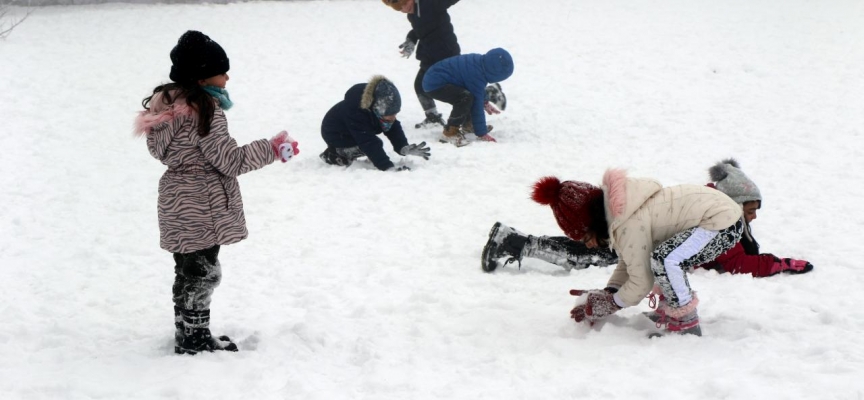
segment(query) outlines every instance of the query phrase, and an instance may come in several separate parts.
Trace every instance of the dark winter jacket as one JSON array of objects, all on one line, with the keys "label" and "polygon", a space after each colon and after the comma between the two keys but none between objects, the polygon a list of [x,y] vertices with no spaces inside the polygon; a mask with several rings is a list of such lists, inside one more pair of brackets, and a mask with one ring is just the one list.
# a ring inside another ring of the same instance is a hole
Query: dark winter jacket
[{"label": "dark winter jacket", "polygon": [[[781,260],[772,254],[759,254],[759,245],[752,234],[749,223],[745,223],[743,233],[739,242],[732,248],[718,257],[713,261],[696,267],[699,268],[714,269],[720,272],[728,272],[732,274],[750,274],[756,277],[768,277],[781,271],[774,265]],[[752,199],[739,196],[737,201],[740,204],[745,201],[749,201]],[[720,190],[715,184],[709,182],[706,186]]]},{"label": "dark winter jacket", "polygon": [[434,65],[427,71],[423,80],[423,91],[430,92],[449,84],[466,89],[473,95],[474,100],[471,110],[471,117],[476,136],[484,136],[487,132],[486,120],[484,111],[485,91],[487,84],[503,81],[512,75],[514,68],[513,61],[509,53],[505,49],[495,48],[484,54],[468,54],[452,57],[439,62]]},{"label": "dark winter jacket", "polygon": [[388,131],[384,132],[379,120],[371,109],[374,84],[370,82],[357,84],[351,87],[345,94],[344,99],[333,106],[326,114],[322,122],[321,130],[322,136],[328,147],[337,148],[345,148],[357,146],[379,170],[386,170],[395,166],[384,151],[383,142],[377,135],[383,132],[390,142],[397,154],[408,142],[400,123],[397,119]]},{"label": "dark winter jacket", "polygon": [[749,224],[746,224],[744,233],[740,242],[731,249],[721,255],[711,262],[698,266],[700,268],[711,269],[715,269],[721,272],[728,272],[732,274],[750,274],[756,277],[765,277],[770,276],[779,272],[774,264],[780,262],[780,259],[771,254],[759,254],[759,246],[750,232]]},{"label": "dark winter jacket", "polygon": [[170,105],[164,104],[160,93],[152,97],[150,110],[140,112],[135,121],[135,130],[137,135],[146,135],[148,149],[151,155],[168,167],[159,182],[157,211],[160,231],[160,244],[163,249],[175,253],[188,253],[209,248],[215,245],[224,245],[238,242],[248,236],[239,184],[236,177],[272,163],[276,158],[268,139],[261,139],[240,147],[229,134],[223,110],[217,106],[211,124],[210,134],[202,138],[198,133],[198,117],[196,112],[187,105],[184,98],[178,98]]},{"label": "dark winter jacket", "polygon": [[460,54],[461,52],[447,9],[459,0],[415,0],[414,12],[407,15],[413,29],[407,34],[407,39],[417,43],[416,57],[421,63],[421,68],[428,68],[440,60]]}]

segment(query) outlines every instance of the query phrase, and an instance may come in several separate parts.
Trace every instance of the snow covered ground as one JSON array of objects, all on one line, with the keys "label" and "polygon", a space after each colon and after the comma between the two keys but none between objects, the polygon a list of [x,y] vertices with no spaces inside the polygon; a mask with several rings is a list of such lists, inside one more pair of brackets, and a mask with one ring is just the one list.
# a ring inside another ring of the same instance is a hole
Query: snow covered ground
[{"label": "snow covered ground", "polygon": [[[392,78],[403,94],[402,120],[411,127],[423,117],[411,87],[419,62],[400,58],[397,49],[410,27],[404,16],[372,1],[261,2],[223,5],[108,5],[40,8],[0,44],[0,371],[0,399],[638,399],[864,399],[864,278],[862,271],[864,120],[864,3],[859,0],[628,0],[464,0],[450,9],[464,54],[502,46],[512,52],[517,69],[503,85],[510,101],[506,113],[491,118],[499,144],[476,143],[461,149],[435,142],[438,131],[407,129],[410,142],[431,142],[431,160],[391,156],[414,169],[408,173],[382,173],[363,161],[346,170],[324,165],[316,156],[325,148],[318,131],[323,114],[353,85],[379,73]],[[533,234],[560,234],[549,209],[529,201],[529,186],[544,174],[597,183],[606,167],[626,167],[632,176],[652,176],[665,184],[706,183],[708,166],[728,156],[735,156],[766,198],[753,230],[765,252],[811,260],[817,269],[811,274],[757,279],[698,271],[690,279],[702,298],[703,337],[645,338],[654,325],[639,315],[648,304],[621,311],[600,328],[579,327],[569,319],[570,289],[603,287],[611,268],[568,272],[536,260],[485,275],[478,256],[496,219]],[[187,28],[201,30],[223,45],[232,60],[228,88],[236,105],[228,114],[232,134],[241,144],[288,129],[300,142],[300,157],[241,177],[250,238],[222,249],[223,282],[214,295],[212,328],[239,340],[240,353],[179,356],[172,354],[172,256],[159,248],[156,210],[157,182],[164,169],[131,134],[132,118],[154,86],[167,80],[170,48]]]}]

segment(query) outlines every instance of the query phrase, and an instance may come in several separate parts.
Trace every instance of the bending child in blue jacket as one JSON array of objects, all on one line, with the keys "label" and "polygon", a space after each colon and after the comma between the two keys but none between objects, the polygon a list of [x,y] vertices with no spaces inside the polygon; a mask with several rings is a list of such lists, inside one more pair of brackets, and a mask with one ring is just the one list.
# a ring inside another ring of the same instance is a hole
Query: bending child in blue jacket
[{"label": "bending child in blue jacket", "polygon": [[[369,83],[362,83],[352,86],[346,93],[343,100],[334,105],[326,114],[322,122],[321,134],[328,147],[319,157],[330,165],[348,166],[359,157],[366,156],[380,170],[385,171],[395,169],[394,165],[384,150],[383,142],[377,135],[383,132],[398,153],[403,156],[414,155],[428,160],[431,151],[424,141],[419,144],[409,144],[400,123],[395,117],[401,107],[401,98],[398,90],[393,83],[383,76],[377,75],[372,78]],[[405,165],[397,169],[397,171],[410,169]]]},{"label": "bending child in blue jacket", "polygon": [[484,111],[490,114],[496,112],[486,101],[486,86],[490,83],[495,83],[505,80],[512,75],[514,68],[512,57],[505,49],[495,48],[484,54],[467,54],[448,58],[437,63],[428,70],[423,80],[423,88],[432,98],[453,105],[452,110],[444,129],[442,141],[448,142],[460,147],[468,144],[464,134],[472,133],[482,140],[495,142],[495,139],[488,134],[489,128],[486,124]]}]

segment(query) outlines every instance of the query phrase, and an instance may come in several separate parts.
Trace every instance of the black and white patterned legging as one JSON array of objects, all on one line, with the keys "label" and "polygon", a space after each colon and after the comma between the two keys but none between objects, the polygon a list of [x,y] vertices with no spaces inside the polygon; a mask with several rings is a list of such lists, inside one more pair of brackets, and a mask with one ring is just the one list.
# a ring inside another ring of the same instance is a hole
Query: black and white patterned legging
[{"label": "black and white patterned legging", "polygon": [[175,280],[172,288],[174,304],[181,309],[198,311],[209,310],[213,292],[219,285],[221,281],[221,266],[218,260],[219,244],[209,248],[191,253],[174,253],[175,267]]},{"label": "black and white patterned legging", "polygon": [[660,287],[669,307],[676,308],[689,304],[692,299],[692,293],[686,274],[695,266],[703,264],[713,260],[730,249],[740,240],[743,228],[743,223],[740,219],[736,224],[722,230],[714,231],[696,227],[680,232],[658,245],[652,253],[651,267],[655,278],[655,283]]}]

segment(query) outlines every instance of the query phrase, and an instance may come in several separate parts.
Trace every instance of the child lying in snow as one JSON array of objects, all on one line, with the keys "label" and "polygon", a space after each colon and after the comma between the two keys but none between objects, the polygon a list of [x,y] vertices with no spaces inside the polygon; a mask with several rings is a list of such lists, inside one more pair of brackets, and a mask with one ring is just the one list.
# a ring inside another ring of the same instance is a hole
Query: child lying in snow
[{"label": "child lying in snow", "polygon": [[[780,258],[768,253],[760,254],[758,244],[752,234],[750,224],[756,217],[756,210],[760,209],[762,200],[760,190],[741,170],[735,159],[727,159],[710,168],[709,173],[713,182],[707,185],[726,194],[742,206],[745,220],[744,229],[740,242],[713,261],[696,267],[716,270],[733,274],[750,274],[756,277],[766,277],[781,273],[798,274],[810,272],[815,267],[808,261],[789,258]],[[505,263],[520,262],[524,257],[540,259],[567,269],[583,269],[593,265],[602,266],[615,265],[619,260],[613,249],[605,247],[594,249],[587,249],[583,244],[564,237],[534,236],[525,234],[497,221],[493,226],[482,254],[482,269],[487,272],[493,272],[499,265],[498,260],[504,257],[509,257]]]}]

